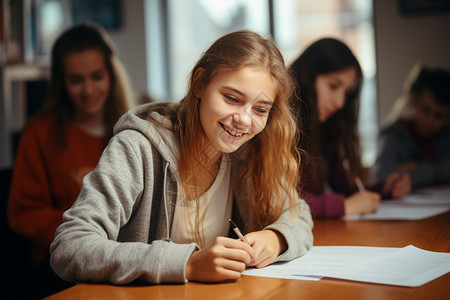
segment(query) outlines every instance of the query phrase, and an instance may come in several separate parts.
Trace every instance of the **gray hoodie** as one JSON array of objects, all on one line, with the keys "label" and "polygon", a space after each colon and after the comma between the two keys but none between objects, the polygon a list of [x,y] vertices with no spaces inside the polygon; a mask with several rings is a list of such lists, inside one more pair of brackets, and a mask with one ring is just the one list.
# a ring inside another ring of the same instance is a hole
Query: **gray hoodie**
[{"label": "gray hoodie", "polygon": [[[109,282],[115,284],[127,284],[137,279],[152,283],[177,282],[186,283],[185,268],[189,257],[198,247],[195,243],[185,244],[176,244],[169,239],[178,192],[181,188],[177,168],[178,146],[177,139],[171,130],[143,117],[151,104],[144,104],[133,109],[120,118],[114,129],[115,134],[104,151],[96,168],[84,178],[83,185],[77,200],[71,208],[64,213],[63,222],[57,229],[51,248],[51,265],[55,272],[64,279],[70,281],[97,282]],[[276,261],[291,260],[306,253],[313,243],[312,229],[313,225],[308,205],[299,198],[298,207],[301,217],[293,219],[287,208],[276,222],[266,227],[279,231],[285,238],[289,248],[278,257]],[[234,197],[233,218],[245,234],[250,213],[246,200]],[[232,178],[235,178],[242,161],[237,157],[232,163]],[[152,118],[170,126],[170,120],[153,111]]]},{"label": "gray hoodie", "polygon": [[439,184],[446,184],[450,183],[450,126],[444,127],[437,138],[436,153],[435,161],[427,161],[422,159],[419,147],[411,134],[405,127],[401,120],[385,126],[381,131],[378,137],[378,148],[376,160],[372,169],[373,174],[375,179],[384,179],[392,173],[397,172],[401,173],[405,171],[397,168],[398,164],[414,162],[417,165],[406,173],[410,175],[413,188]]}]

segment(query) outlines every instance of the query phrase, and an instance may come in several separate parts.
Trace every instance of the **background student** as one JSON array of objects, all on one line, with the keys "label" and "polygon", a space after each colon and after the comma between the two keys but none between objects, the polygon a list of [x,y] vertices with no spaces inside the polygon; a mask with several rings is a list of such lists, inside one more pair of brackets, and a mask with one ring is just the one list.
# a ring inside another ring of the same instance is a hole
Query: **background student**
[{"label": "background student", "polygon": [[303,198],[307,201],[311,208],[312,213],[317,217],[333,217],[351,214],[358,214],[369,213],[377,210],[381,197],[402,197],[410,191],[410,178],[406,175],[392,174],[383,182],[359,190],[355,182],[355,178],[363,178],[363,170],[360,157],[360,147],[357,129],[357,123],[359,108],[359,100],[362,83],[362,71],[356,58],[348,47],[340,41],[332,38],[324,38],[313,43],[291,64],[290,69],[297,83],[297,88],[291,103],[292,107],[296,114],[298,125],[301,130],[301,138],[297,147],[305,152],[308,158],[301,171],[303,180],[299,185]]},{"label": "background student", "polygon": [[427,186],[450,183],[450,71],[440,68],[432,68],[416,65],[405,83],[404,95],[397,100],[389,123],[379,133],[377,157],[373,169],[373,173],[376,178],[383,178],[391,172],[405,172],[411,177],[413,187]]},{"label": "background student", "polygon": [[[85,177],[80,195],[75,203],[64,215],[64,222],[58,229],[51,247],[51,265],[62,278],[73,281],[106,282],[124,284],[137,280],[154,283],[197,281],[214,282],[238,278],[246,266],[263,267],[275,261],[290,260],[302,255],[312,246],[312,221],[308,206],[300,199],[296,190],[299,160],[296,144],[295,122],[287,103],[292,90],[292,82],[282,57],[274,42],[249,31],[237,31],[219,38],[202,56],[192,71],[187,95],[178,103],[152,103],[139,106],[122,117],[115,128],[115,134],[102,156],[96,169]],[[230,236],[230,217],[237,223],[250,245]]]},{"label": "background student", "polygon": [[44,109],[28,123],[22,135],[15,163],[7,211],[9,224],[12,230],[27,238],[33,245],[31,256],[37,272],[36,281],[36,297],[42,297],[67,286],[51,269],[49,263],[49,248],[57,228],[62,222],[62,213],[72,205],[79,193],[83,177],[95,167],[112,134],[113,125],[132,105],[132,99],[127,77],[116,55],[114,47],[103,29],[93,24],[84,24],[72,28],[63,33],[56,41],[53,47],[51,57],[51,74],[49,98]]}]

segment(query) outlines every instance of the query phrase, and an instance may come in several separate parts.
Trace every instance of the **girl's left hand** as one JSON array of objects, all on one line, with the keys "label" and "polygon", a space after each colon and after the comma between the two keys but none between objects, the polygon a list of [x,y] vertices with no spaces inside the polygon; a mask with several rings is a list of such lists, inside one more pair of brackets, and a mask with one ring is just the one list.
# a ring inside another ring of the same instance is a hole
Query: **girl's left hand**
[{"label": "girl's left hand", "polygon": [[406,173],[401,174],[399,173],[393,173],[388,176],[385,182],[384,188],[383,190],[383,194],[388,195],[389,195],[393,198],[401,198],[408,194],[411,190],[412,185],[410,176]]},{"label": "girl's left hand", "polygon": [[279,254],[283,253],[287,248],[287,243],[283,236],[278,232],[274,230],[264,230],[260,231],[252,232],[245,236],[253,248],[256,252],[257,256],[248,266],[254,266],[258,268],[262,268],[268,265],[273,262],[277,258]]}]

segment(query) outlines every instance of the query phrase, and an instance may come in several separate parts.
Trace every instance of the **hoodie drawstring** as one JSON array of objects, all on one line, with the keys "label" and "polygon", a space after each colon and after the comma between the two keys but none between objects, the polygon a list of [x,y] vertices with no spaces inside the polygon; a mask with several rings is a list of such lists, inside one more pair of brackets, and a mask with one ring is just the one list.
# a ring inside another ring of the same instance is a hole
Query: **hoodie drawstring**
[{"label": "hoodie drawstring", "polygon": [[164,185],[163,198],[165,208],[165,212],[166,228],[166,240],[169,241],[170,241],[169,230],[168,209],[166,195],[166,182],[167,172],[170,162],[166,162],[165,168],[164,170],[163,187]]}]

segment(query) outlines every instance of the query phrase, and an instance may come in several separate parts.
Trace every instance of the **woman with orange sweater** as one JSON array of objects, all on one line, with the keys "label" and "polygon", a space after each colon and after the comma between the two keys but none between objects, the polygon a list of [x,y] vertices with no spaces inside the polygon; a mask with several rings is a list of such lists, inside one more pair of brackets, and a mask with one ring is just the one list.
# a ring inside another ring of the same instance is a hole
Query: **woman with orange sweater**
[{"label": "woman with orange sweater", "polygon": [[23,236],[33,244],[31,259],[36,268],[39,291],[35,291],[37,297],[43,297],[67,286],[53,272],[49,266],[49,247],[53,239],[56,229],[62,222],[62,213],[70,207],[78,196],[84,175],[94,169],[107,143],[112,135],[113,126],[120,116],[131,107],[132,99],[127,77],[116,55],[115,50],[105,31],[100,27],[93,24],[82,24],[69,29],[58,38],[53,47],[49,98],[44,109],[28,123],[22,135],[15,163],[8,205],[8,222],[12,230]]}]

